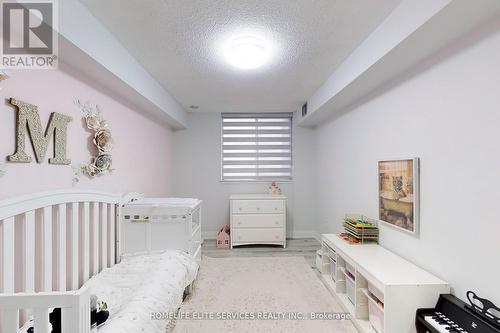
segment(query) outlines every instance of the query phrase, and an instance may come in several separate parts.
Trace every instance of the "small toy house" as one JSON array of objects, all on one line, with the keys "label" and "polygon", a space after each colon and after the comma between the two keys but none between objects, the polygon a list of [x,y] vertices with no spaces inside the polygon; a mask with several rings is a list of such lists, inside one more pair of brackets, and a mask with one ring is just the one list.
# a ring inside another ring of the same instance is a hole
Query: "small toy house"
[{"label": "small toy house", "polygon": [[230,246],[230,229],[228,225],[225,225],[219,232],[217,238],[217,242],[216,247],[219,248],[224,249],[228,249]]}]

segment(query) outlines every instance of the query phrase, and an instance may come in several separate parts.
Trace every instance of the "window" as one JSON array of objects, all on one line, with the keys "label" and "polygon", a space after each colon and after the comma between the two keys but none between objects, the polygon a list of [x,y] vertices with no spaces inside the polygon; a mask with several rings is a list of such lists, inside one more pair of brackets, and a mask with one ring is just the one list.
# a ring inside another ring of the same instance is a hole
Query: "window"
[{"label": "window", "polygon": [[292,179],[292,113],[256,113],[246,114],[222,113],[222,180],[233,181],[280,181]]}]

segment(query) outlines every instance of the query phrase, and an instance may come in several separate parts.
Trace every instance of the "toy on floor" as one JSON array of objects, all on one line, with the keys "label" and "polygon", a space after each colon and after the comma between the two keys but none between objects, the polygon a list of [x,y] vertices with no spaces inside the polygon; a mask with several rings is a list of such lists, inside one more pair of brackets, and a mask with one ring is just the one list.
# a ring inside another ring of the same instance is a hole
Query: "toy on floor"
[{"label": "toy on floor", "polygon": [[[99,301],[95,295],[91,295],[90,302],[90,306],[91,310],[90,317],[91,319],[90,326],[100,328],[107,320],[109,316],[109,310],[108,312],[107,302]],[[55,308],[49,315],[49,320],[51,328],[50,331],[52,333],[61,333],[62,329],[61,312],[61,308]],[[33,325],[34,324],[33,320],[30,320],[29,327],[26,332],[29,333],[35,333]]]},{"label": "toy on floor", "polygon": [[220,249],[226,249],[230,247],[230,227],[229,225],[225,225],[225,226],[221,228],[218,234],[216,247]]}]

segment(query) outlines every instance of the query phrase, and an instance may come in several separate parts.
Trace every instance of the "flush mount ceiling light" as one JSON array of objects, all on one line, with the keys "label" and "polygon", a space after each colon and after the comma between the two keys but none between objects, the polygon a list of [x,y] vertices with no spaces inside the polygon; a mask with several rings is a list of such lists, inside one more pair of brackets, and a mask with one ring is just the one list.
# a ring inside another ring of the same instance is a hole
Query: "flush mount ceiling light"
[{"label": "flush mount ceiling light", "polygon": [[246,35],[248,36],[241,36],[230,40],[226,48],[225,53],[226,60],[233,66],[245,70],[255,69],[263,65],[269,61],[271,53],[270,47],[266,41],[258,37]]}]

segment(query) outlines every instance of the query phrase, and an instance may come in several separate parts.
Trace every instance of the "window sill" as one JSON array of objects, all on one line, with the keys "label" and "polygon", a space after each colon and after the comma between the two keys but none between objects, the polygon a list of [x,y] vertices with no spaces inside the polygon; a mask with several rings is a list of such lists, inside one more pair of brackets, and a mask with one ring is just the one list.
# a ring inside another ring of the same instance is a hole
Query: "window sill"
[{"label": "window sill", "polygon": [[269,184],[274,181],[275,182],[279,184],[293,183],[295,181],[291,180],[283,180],[263,181],[259,180],[257,181],[248,181],[230,180],[221,180],[218,182],[225,184],[235,184],[239,183],[254,184]]}]

